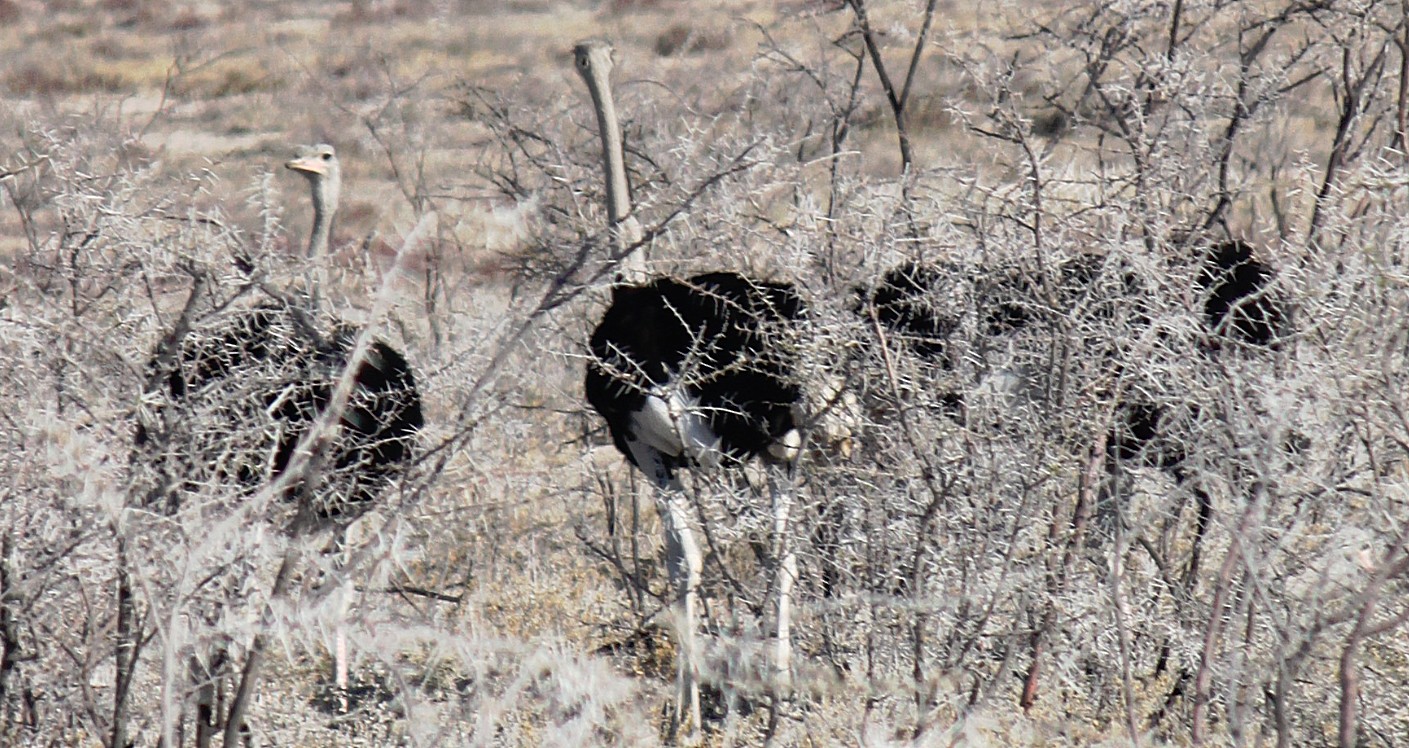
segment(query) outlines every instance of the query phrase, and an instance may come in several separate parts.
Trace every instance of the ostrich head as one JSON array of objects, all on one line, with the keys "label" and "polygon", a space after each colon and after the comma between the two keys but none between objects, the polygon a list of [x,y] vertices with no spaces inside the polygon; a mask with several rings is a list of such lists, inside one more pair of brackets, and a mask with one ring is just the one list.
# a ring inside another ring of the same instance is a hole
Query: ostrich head
[{"label": "ostrich head", "polygon": [[341,182],[340,164],[333,146],[325,144],[298,146],[294,158],[285,164],[286,168],[298,172],[307,178],[310,184],[314,210],[314,220],[307,251],[310,258],[320,256],[327,251],[330,239],[332,219],[337,209],[340,196]]}]

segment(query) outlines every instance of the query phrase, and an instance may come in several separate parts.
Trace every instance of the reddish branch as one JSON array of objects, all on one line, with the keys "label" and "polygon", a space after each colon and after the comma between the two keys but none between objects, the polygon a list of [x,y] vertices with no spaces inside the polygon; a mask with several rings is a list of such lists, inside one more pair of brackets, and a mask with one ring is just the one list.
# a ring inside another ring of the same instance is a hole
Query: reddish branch
[{"label": "reddish branch", "polygon": [[1234,573],[1241,561],[1242,544],[1252,526],[1254,517],[1262,505],[1266,487],[1260,481],[1253,485],[1252,495],[1241,515],[1230,540],[1229,548],[1219,572],[1201,650],[1199,666],[1194,679],[1194,696],[1191,723],[1191,742],[1195,745],[1203,744],[1207,731],[1207,714],[1212,682],[1212,665],[1226,617],[1224,613],[1233,584]]},{"label": "reddish branch", "polygon": [[[1049,584],[1050,599],[1041,624],[1033,634],[1032,655],[1019,704],[1026,712],[1036,703],[1042,657],[1045,651],[1045,640],[1055,623],[1057,598],[1067,588],[1078,549],[1082,547],[1085,535],[1104,470],[1107,435],[1103,433],[1094,440],[1078,489],[1077,500],[1069,526],[1069,534],[1059,568]],[[1056,518],[1049,531],[1049,542],[1054,543],[1062,536],[1061,520]]]},{"label": "reddish branch", "polygon": [[1369,583],[1360,595],[1354,627],[1347,639],[1339,661],[1340,704],[1338,737],[1341,748],[1352,748],[1357,745],[1358,709],[1360,694],[1358,655],[1364,641],[1397,628],[1409,620],[1409,605],[1398,614],[1379,623],[1374,621],[1386,582],[1409,573],[1409,532],[1404,532],[1386,555],[1385,561],[1378,566]]}]

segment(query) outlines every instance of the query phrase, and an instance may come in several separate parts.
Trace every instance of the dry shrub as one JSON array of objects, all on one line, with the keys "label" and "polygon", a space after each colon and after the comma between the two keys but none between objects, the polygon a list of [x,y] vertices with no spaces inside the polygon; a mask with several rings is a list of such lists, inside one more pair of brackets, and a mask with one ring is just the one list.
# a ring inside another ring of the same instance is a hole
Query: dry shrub
[{"label": "dry shrub", "polygon": [[[858,5],[778,19],[748,70],[722,84],[688,29],[662,35],[680,65],[656,85],[619,88],[637,216],[652,234],[651,269],[674,274],[727,269],[796,282],[809,307],[802,352],[804,385],[843,385],[856,397],[846,445],[827,443],[820,423],[801,467],[791,540],[799,555],[796,690],[780,699],[765,678],[768,597],[775,578],[766,493],[748,477],[689,476],[691,507],[708,534],[704,670],[719,743],[952,742],[1018,744],[1269,740],[1402,743],[1409,544],[1403,268],[1409,261],[1397,74],[1404,19],[1398,3],[1188,3],[1171,51],[1168,4],[1136,2],[1054,12],[1001,37],[936,25],[919,67],[949,55],[911,88],[908,122],[898,126],[857,27],[832,28]],[[260,297],[249,273],[279,288],[302,276],[272,183],[167,173],[118,137],[131,123],[38,120],[4,164],[34,164],[3,183],[26,251],[6,264],[0,319],[0,467],[9,529],[0,534],[0,743],[102,742],[109,734],[119,539],[129,542],[139,628],[154,637],[136,660],[129,725],[146,740],[189,708],[191,656],[223,651],[238,663],[256,629],[271,637],[277,654],[255,718],[265,743],[661,743],[673,685],[665,569],[655,508],[581,399],[582,356],[609,282],[596,134],[583,92],[564,93],[558,69],[501,91],[461,87],[446,104],[395,79],[372,108],[349,88],[328,93],[350,125],[323,124],[400,191],[379,210],[442,217],[402,276],[339,265],[338,313],[368,316],[406,346],[427,395],[425,457],[337,557],[308,542],[295,595],[268,610],[270,577],[287,542],[272,519],[218,485],[204,486],[177,516],[142,512],[132,500],[131,428],[150,354],[203,267],[234,308]],[[1288,336],[1269,348],[1209,332],[1198,280],[1208,245],[1245,239],[1276,272],[1270,291],[1294,312]],[[871,286],[904,261],[935,268],[927,302],[955,318],[941,357],[925,357],[855,310]],[[1179,471],[1104,448],[1122,408],[1136,402],[1166,408],[1165,447],[1184,453]],[[326,653],[338,621],[348,630],[362,687],[353,717],[327,718]],[[895,83],[904,83],[915,18],[894,12],[872,32]],[[38,69],[26,90],[70,91],[68,79]],[[901,175],[895,137],[907,126],[918,148]],[[618,80],[641,80],[648,61],[622,55]],[[195,93],[240,90],[264,71],[227,85],[215,75]],[[375,79],[371,65],[328,57],[352,78]],[[361,197],[353,223],[373,222],[372,201]],[[370,301],[390,297],[392,312],[377,318]],[[378,258],[400,244],[386,231]],[[469,165],[440,160],[469,150]]]}]

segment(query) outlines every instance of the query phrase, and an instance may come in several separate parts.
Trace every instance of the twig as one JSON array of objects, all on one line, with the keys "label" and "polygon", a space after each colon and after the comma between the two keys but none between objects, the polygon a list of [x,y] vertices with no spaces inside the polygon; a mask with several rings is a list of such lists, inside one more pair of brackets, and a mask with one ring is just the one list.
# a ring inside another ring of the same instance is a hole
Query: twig
[{"label": "twig", "polygon": [[1194,691],[1190,733],[1192,745],[1202,745],[1207,737],[1207,715],[1213,675],[1213,661],[1225,621],[1224,613],[1233,585],[1234,571],[1241,562],[1242,546],[1252,528],[1254,518],[1261,506],[1266,487],[1259,481],[1253,485],[1252,493],[1232,533],[1228,550],[1218,575],[1202,645],[1199,666],[1194,677]]},{"label": "twig", "polygon": [[406,585],[393,585],[381,589],[380,591],[387,594],[422,597],[437,601],[458,604],[464,599],[464,594],[452,595],[419,587]]},{"label": "twig", "polygon": [[[225,721],[223,745],[231,747],[239,745],[238,739],[250,699],[257,681],[264,657],[267,635],[262,631],[256,634],[250,646],[242,674]],[[292,567],[299,554],[296,546],[291,545],[286,551],[270,594],[271,607],[269,612],[272,617],[272,603],[281,598],[287,585]]]},{"label": "twig", "polygon": [[[1061,564],[1050,583],[1052,597],[1043,616],[1042,623],[1033,633],[1031,661],[1018,704],[1027,712],[1035,704],[1038,690],[1041,660],[1045,650],[1045,639],[1055,625],[1056,596],[1067,588],[1075,562],[1077,550],[1084,544],[1085,533],[1096,501],[1096,493],[1104,470],[1107,434],[1101,433],[1092,443],[1086,464],[1078,487],[1077,500],[1070,523],[1067,542],[1061,558]],[[1055,542],[1062,534],[1060,519],[1055,517],[1048,536],[1049,542]]]},{"label": "twig", "polygon": [[871,25],[864,0],[847,0],[854,12],[860,33],[895,119],[902,162],[902,173],[908,176],[913,170],[914,156],[907,125],[906,110],[911,87],[932,21],[938,0],[929,0],[920,34],[911,58],[903,88],[898,91],[892,81],[876,40],[875,33]]}]

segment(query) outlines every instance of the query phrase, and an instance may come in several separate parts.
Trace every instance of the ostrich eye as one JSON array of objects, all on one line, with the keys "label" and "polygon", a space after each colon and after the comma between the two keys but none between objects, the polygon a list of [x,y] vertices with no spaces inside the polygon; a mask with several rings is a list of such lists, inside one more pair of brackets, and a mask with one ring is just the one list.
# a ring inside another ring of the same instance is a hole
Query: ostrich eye
[{"label": "ostrich eye", "polygon": [[326,161],[331,159],[332,155],[331,153],[325,152],[321,154],[321,158]]}]

